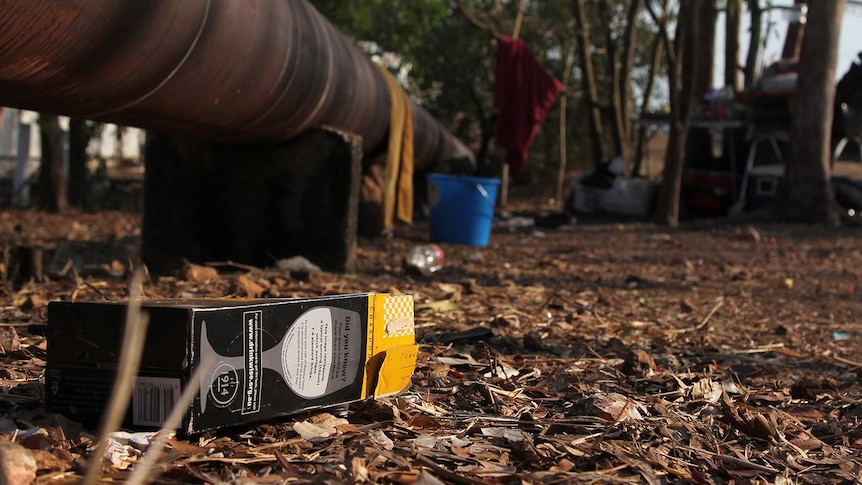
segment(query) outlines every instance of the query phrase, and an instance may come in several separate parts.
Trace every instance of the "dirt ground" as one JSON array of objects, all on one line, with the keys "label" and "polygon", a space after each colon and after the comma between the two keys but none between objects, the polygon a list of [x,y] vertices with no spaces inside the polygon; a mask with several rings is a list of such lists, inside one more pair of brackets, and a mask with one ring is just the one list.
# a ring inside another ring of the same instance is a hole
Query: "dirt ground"
[{"label": "dirt ground", "polygon": [[[736,225],[721,221],[700,221],[673,230],[638,221],[583,221],[545,228],[540,225],[509,229],[500,223],[488,248],[445,245],[445,269],[429,278],[411,276],[400,263],[407,248],[426,239],[427,227],[421,223],[391,239],[360,241],[358,272],[346,275],[322,273],[296,279],[278,270],[218,266],[218,276],[206,282],[179,276],[153,276],[143,289],[146,297],[233,297],[237,296],[290,297],[373,291],[414,295],[421,353],[411,389],[395,398],[353,404],[345,420],[330,415],[301,416],[223,432],[171,439],[156,468],[159,483],[509,483],[857,483],[862,467],[862,373],[862,229],[783,225]],[[9,209],[0,213],[0,235],[7,247],[36,246],[45,249],[44,281],[15,281],[8,266],[0,304],[5,353],[0,358],[0,433],[33,457],[40,483],[71,483],[81,479],[94,444],[94,432],[44,411],[43,370],[47,356],[44,335],[47,302],[56,299],[82,301],[124,298],[140,234],[140,215],[120,212],[55,216]],[[131,446],[127,435],[114,435],[102,479],[126,480],[147,444]],[[306,421],[331,431],[308,438],[297,431]],[[521,200],[515,215],[534,215],[541,202]],[[9,453],[0,448],[0,466],[14,469]],[[258,284],[252,291],[243,276]]]}]

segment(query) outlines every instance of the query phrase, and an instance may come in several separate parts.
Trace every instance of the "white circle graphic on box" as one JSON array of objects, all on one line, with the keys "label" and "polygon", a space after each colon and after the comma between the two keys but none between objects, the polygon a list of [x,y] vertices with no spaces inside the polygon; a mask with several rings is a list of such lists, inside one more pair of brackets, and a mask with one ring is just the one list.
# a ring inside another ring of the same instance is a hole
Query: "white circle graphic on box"
[{"label": "white circle graphic on box", "polygon": [[211,384],[210,391],[212,397],[218,407],[225,407],[229,405],[236,396],[239,388],[239,381],[236,370],[230,363],[223,361],[219,363],[211,374],[210,379]]},{"label": "white circle graphic on box", "polygon": [[329,308],[319,307],[310,310],[299,317],[287,332],[282,349],[282,368],[286,383],[298,396],[308,399],[320,397],[326,393],[329,380],[333,354],[332,349],[332,314]]}]

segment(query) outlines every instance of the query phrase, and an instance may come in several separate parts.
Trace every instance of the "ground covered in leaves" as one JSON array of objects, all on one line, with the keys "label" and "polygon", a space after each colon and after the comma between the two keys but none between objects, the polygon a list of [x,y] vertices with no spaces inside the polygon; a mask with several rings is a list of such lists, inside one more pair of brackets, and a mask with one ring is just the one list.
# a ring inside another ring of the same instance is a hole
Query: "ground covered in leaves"
[{"label": "ground covered in leaves", "polygon": [[[147,297],[293,297],[373,291],[414,295],[421,353],[411,389],[396,398],[353,404],[345,417],[318,414],[201,436],[172,438],[158,464],[156,482],[325,483],[667,483],[856,483],[862,470],[862,303],[862,229],[696,222],[674,230],[637,222],[580,222],[552,228],[522,218],[500,221],[489,248],[444,245],[445,269],[429,278],[411,275],[400,264],[406,249],[425,238],[422,224],[389,240],[361,241],[357,274],[298,273],[225,264],[172,276],[152,276],[143,289]],[[84,475],[95,432],[44,411],[43,371],[46,357],[44,330],[47,301],[121,299],[127,295],[129,268],[139,241],[139,215],[117,212],[52,216],[31,212],[0,212],[0,236],[13,255],[23,246],[44,248],[43,280],[14,281],[21,268],[3,267],[0,393],[0,461],[6,472],[35,472],[40,483],[74,483]],[[148,435],[114,434],[102,478],[123,481],[148,447]]]}]

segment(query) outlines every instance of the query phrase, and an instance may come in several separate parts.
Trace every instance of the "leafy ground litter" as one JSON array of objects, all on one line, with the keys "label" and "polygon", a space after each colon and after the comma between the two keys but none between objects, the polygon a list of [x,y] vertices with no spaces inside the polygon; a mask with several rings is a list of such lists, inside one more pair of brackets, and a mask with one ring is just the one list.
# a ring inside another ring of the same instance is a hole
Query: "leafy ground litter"
[{"label": "leafy ground litter", "polygon": [[[396,398],[354,403],[345,416],[334,411],[197,436],[171,438],[151,480],[160,483],[668,483],[857,483],[862,472],[862,323],[862,232],[858,229],[765,224],[691,223],[674,230],[639,222],[585,222],[545,228],[523,222],[499,225],[488,248],[445,245],[445,269],[429,278],[413,276],[400,265],[407,248],[423,240],[428,228],[421,224],[390,239],[361,241],[356,274],[296,273],[231,264],[191,266],[179,276],[152,276],[143,289],[146,297],[294,297],[374,291],[414,295],[421,353],[411,389]],[[9,210],[0,213],[0,233],[7,248],[0,308],[0,391],[0,469],[45,483],[78,483],[85,473],[95,432],[44,410],[45,321],[47,301],[122,299],[127,295],[130,264],[139,243],[140,215],[122,212],[80,213],[64,216]],[[152,433],[114,433],[102,470],[102,481],[125,481],[146,451]],[[42,280],[14,281],[15,251],[22,247],[42,248],[45,261]]]}]

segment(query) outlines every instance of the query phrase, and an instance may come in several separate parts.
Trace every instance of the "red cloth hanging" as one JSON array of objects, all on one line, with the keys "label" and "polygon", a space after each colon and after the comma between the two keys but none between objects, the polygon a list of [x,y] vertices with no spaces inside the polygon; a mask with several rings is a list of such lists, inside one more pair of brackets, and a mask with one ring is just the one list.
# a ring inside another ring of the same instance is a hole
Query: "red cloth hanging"
[{"label": "red cloth hanging", "polygon": [[528,150],[539,130],[541,123],[563,88],[563,84],[547,72],[530,51],[523,41],[503,36],[498,40],[494,96],[496,115],[496,144],[506,150],[506,161],[514,174],[520,173],[527,159]]}]

